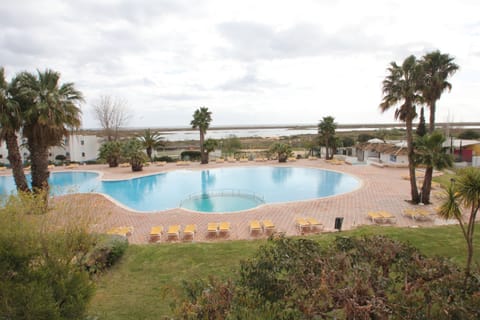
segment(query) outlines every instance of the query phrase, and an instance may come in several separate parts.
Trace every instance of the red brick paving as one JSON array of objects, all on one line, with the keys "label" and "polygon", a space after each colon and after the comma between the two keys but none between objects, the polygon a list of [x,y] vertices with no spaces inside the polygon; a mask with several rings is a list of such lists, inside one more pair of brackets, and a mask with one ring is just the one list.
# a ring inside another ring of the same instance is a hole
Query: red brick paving
[{"label": "red brick paving", "polygon": [[[267,204],[257,208],[241,212],[205,214],[193,212],[178,208],[154,213],[145,213],[133,212],[116,204],[102,195],[89,194],[66,196],[81,199],[78,203],[79,209],[87,211],[94,208],[98,219],[96,228],[101,232],[117,226],[134,226],[134,233],[129,237],[130,243],[148,243],[150,228],[156,225],[163,225],[165,232],[170,224],[180,224],[183,228],[188,224],[197,224],[197,231],[194,241],[210,241],[220,239],[248,239],[268,236],[264,234],[251,236],[249,232],[249,220],[256,220],[271,219],[279,232],[283,232],[287,235],[295,235],[299,234],[295,226],[295,218],[311,216],[319,220],[325,227],[325,231],[333,231],[335,217],[344,217],[342,230],[350,229],[360,225],[373,224],[367,217],[367,212],[385,210],[395,215],[397,219],[396,226],[433,226],[433,221],[415,221],[402,215],[402,210],[413,206],[406,201],[410,196],[409,181],[401,177],[409,174],[406,168],[383,168],[367,165],[335,165],[327,163],[322,159],[314,161],[304,160],[283,164],[272,161],[264,163],[251,162],[247,163],[228,163],[218,164],[212,163],[207,165],[193,164],[180,170],[198,170],[219,167],[268,165],[273,166],[287,166],[310,167],[334,170],[354,175],[361,180],[362,185],[359,189],[346,194],[313,200],[276,204]],[[97,165],[87,166],[81,169],[103,171],[103,179],[117,179],[138,176],[138,173],[132,173],[130,168],[111,168]],[[220,237],[208,236],[206,223],[226,221],[231,222],[231,230],[229,235]],[[148,174],[179,169],[174,163],[161,167],[153,166],[146,167],[141,174]],[[424,207],[433,213],[438,200],[433,198],[433,204]],[[160,241],[166,241],[165,233]]]}]

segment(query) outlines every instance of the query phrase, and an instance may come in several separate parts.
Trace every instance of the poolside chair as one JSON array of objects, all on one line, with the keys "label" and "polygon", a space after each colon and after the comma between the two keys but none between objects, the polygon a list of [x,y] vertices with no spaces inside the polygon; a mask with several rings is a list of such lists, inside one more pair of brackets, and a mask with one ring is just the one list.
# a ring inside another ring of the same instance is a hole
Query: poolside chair
[{"label": "poolside chair", "polygon": [[243,162],[247,162],[250,160],[247,158],[240,158],[240,160],[238,161]]},{"label": "poolside chair", "polygon": [[176,238],[177,240],[179,239],[180,229],[181,228],[180,225],[170,225],[167,231],[167,238],[169,239]]},{"label": "poolside chair", "polygon": [[116,227],[111,229],[107,231],[107,234],[112,235],[118,235],[126,237],[130,236],[133,232],[133,227],[129,226],[129,227],[122,226],[120,227]]},{"label": "poolside chair", "polygon": [[214,161],[217,163],[224,163],[224,159],[222,158],[218,158]]},{"label": "poolside chair", "polygon": [[220,234],[224,234],[225,235],[230,233],[230,223],[228,222],[221,222],[219,226],[219,230]]},{"label": "poolside chair", "polygon": [[235,163],[236,161],[237,160],[233,157],[228,157],[227,160],[229,163]]},{"label": "poolside chair", "polygon": [[415,220],[429,220],[431,219],[431,215],[427,210],[419,208],[414,208],[416,209],[405,209],[403,212],[404,216],[405,216],[409,217]]},{"label": "poolside chair", "polygon": [[156,242],[160,240],[163,233],[163,226],[153,226],[152,228],[151,226],[150,237],[150,242]]},{"label": "poolside chair", "polygon": [[207,227],[207,231],[208,235],[215,235],[215,237],[218,233],[219,228],[218,223],[208,223]]},{"label": "poolside chair", "polygon": [[296,226],[300,233],[303,234],[305,230],[309,230],[310,229],[310,225],[306,219],[302,218],[297,218],[295,221]]},{"label": "poolside chair", "polygon": [[194,240],[194,238],[196,231],[197,228],[195,224],[188,224],[190,225],[186,225],[183,232],[183,238],[184,240],[189,239]]},{"label": "poolside chair", "polygon": [[270,220],[264,220],[262,221],[263,227],[265,232],[270,233],[274,232],[276,228],[272,221]]},{"label": "poolside chair", "polygon": [[383,219],[383,217],[380,213],[376,212],[368,212],[368,216],[371,220],[372,222],[377,223],[381,223]]},{"label": "poolside chair", "polygon": [[307,221],[311,230],[315,230],[319,231],[323,230],[324,227],[322,223],[321,223],[316,219],[312,217],[307,217],[305,220]]},{"label": "poolside chair", "polygon": [[396,221],[396,217],[394,215],[387,211],[379,211],[378,214],[380,214],[384,220],[384,221],[392,223],[395,223]]},{"label": "poolside chair", "polygon": [[254,220],[250,222],[250,234],[262,232],[262,228],[260,222],[258,220]]}]

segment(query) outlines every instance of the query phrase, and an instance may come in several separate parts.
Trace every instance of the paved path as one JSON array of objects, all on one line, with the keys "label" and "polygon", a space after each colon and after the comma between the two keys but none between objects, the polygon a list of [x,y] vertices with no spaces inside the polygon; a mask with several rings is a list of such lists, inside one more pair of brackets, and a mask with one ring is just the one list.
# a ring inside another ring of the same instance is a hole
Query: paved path
[{"label": "paved path", "polygon": [[[415,207],[406,201],[410,196],[409,181],[402,177],[409,174],[406,168],[380,168],[368,165],[333,165],[321,160],[300,160],[292,163],[282,164],[272,161],[264,163],[232,163],[200,165],[192,164],[181,169],[198,170],[221,167],[269,165],[274,166],[290,166],[323,168],[352,174],[362,181],[362,186],[355,191],[342,195],[319,199],[279,204],[269,204],[253,209],[241,212],[220,214],[205,214],[187,211],[179,208],[153,213],[145,213],[133,212],[120,206],[100,195],[85,194],[65,196],[70,201],[72,197],[81,200],[75,202],[81,212],[94,212],[97,231],[104,231],[116,226],[132,226],[135,232],[129,237],[130,243],[147,243],[151,226],[162,225],[165,229],[170,225],[179,224],[183,227],[187,224],[197,224],[197,231],[194,241],[217,241],[217,239],[249,239],[268,236],[263,233],[251,235],[249,231],[249,222],[255,219],[260,220],[271,219],[279,231],[289,235],[299,234],[295,224],[295,218],[311,216],[319,220],[325,227],[325,231],[334,231],[335,217],[344,217],[343,230],[373,223],[367,217],[367,212],[385,210],[394,214],[397,219],[396,226],[430,226],[441,220],[421,222],[402,216],[403,209]],[[95,165],[82,167],[80,169],[101,171],[104,179],[121,179],[134,177],[140,174],[131,172],[130,168],[109,168],[105,166]],[[229,236],[220,238],[208,236],[207,223],[226,221],[231,222],[231,231]],[[163,167],[153,166],[146,167],[140,175],[150,174],[180,169],[175,164],[168,164]],[[433,213],[438,201],[432,196],[433,205],[423,207]],[[166,241],[165,234],[160,241]]]}]

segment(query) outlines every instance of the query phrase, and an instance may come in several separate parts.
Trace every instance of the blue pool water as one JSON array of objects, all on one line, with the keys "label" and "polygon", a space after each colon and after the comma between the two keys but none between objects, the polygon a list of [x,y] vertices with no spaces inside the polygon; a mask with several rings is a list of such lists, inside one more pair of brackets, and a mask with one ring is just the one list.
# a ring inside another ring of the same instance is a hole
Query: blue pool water
[{"label": "blue pool water", "polygon": [[[243,210],[255,207],[262,203],[277,203],[312,199],[336,195],[349,192],[359,187],[360,183],[357,179],[349,175],[332,171],[309,168],[260,166],[256,167],[222,168],[199,171],[180,170],[127,180],[115,181],[101,181],[96,173],[88,172],[72,172],[52,173],[50,180],[53,195],[58,195],[70,193],[95,192],[106,194],[129,208],[140,211],[156,211],[179,207],[180,203],[185,208],[197,211],[208,212],[229,212]],[[16,191],[12,176],[0,176],[0,194],[6,195]],[[233,194],[222,192],[225,190],[233,190]]]}]

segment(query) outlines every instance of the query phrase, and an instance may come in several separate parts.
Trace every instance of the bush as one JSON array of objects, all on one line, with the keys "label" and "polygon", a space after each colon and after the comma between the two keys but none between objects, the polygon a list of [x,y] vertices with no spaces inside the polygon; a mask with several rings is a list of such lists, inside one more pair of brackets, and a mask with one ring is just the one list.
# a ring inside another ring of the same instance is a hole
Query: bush
[{"label": "bush", "polygon": [[70,212],[67,208],[56,207],[57,213],[49,212],[42,214],[38,212],[38,201],[35,196],[24,195],[20,197],[11,196],[0,210],[0,220],[3,228],[0,236],[0,319],[83,319],[87,303],[93,294],[94,286],[87,273],[79,262],[90,249],[94,241],[94,236],[88,233],[86,226],[80,218],[71,219]]},{"label": "bush", "polygon": [[186,286],[188,300],[182,302],[176,311],[180,318],[195,318],[199,319],[220,318],[240,319],[259,314],[261,319],[313,319],[328,318],[357,319],[479,319],[480,288],[479,273],[472,277],[466,287],[462,286],[463,272],[448,260],[440,258],[426,258],[410,245],[381,236],[362,238],[339,237],[329,248],[324,248],[314,241],[306,239],[273,238],[265,245],[261,247],[253,259],[242,262],[236,279],[225,281],[211,279],[207,282],[198,281]]},{"label": "bush", "polygon": [[111,267],[119,260],[126,250],[128,246],[128,241],[125,237],[116,235],[109,235],[101,238],[100,237],[100,241],[96,244],[85,258],[84,261],[84,265],[87,271],[91,274],[96,274],[101,272]]},{"label": "bush", "polygon": [[176,160],[169,156],[163,156],[159,157],[155,157],[154,160],[155,161],[164,161],[169,163],[173,162],[177,161]]},{"label": "bush", "polygon": [[200,151],[183,151],[180,156],[182,160],[198,161],[201,159],[201,155]]}]

